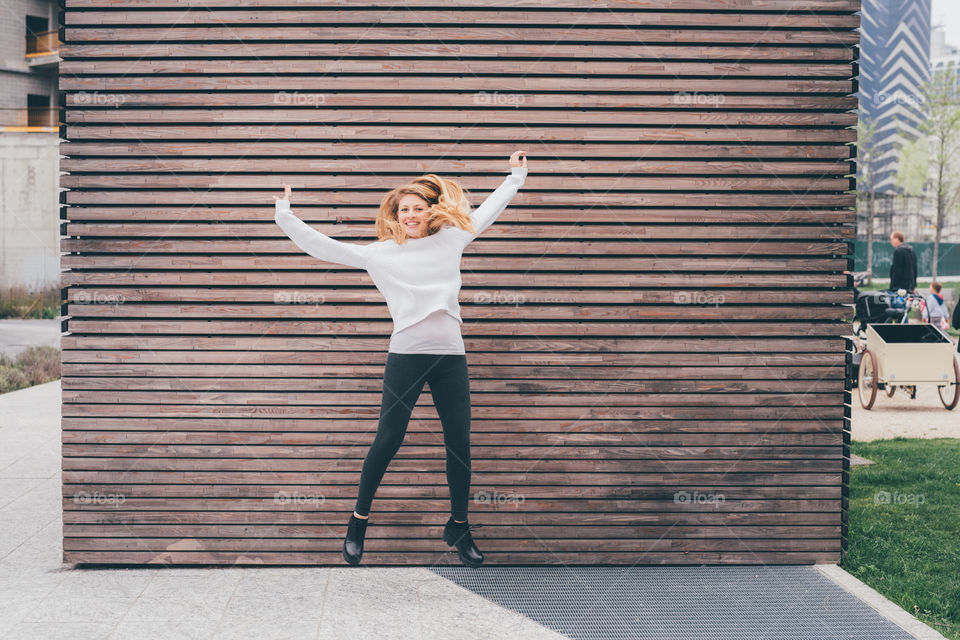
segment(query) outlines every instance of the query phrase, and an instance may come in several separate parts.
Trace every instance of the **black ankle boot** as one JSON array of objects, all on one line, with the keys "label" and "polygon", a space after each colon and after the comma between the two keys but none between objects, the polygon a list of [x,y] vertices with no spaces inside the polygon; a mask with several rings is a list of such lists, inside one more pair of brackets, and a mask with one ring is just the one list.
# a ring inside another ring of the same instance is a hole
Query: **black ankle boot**
[{"label": "black ankle boot", "polygon": [[461,523],[455,522],[451,515],[446,524],[443,535],[443,539],[448,545],[457,547],[458,553],[461,560],[464,564],[472,567],[476,567],[481,565],[484,559],[483,555],[476,546],[471,535],[471,530],[484,526],[479,524],[471,525],[466,522]]},{"label": "black ankle boot", "polygon": [[343,557],[350,565],[356,565],[360,562],[363,552],[364,540],[368,519],[361,519],[352,514],[348,523],[347,531],[343,546]]}]

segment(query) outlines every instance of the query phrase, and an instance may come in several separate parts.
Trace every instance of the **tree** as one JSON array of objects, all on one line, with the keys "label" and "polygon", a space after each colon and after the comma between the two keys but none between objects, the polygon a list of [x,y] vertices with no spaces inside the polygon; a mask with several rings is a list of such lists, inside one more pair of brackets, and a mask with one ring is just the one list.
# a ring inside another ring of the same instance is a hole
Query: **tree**
[{"label": "tree", "polygon": [[857,181],[857,190],[858,210],[863,211],[865,202],[867,218],[866,226],[867,230],[866,284],[870,284],[872,280],[873,264],[873,244],[877,174],[875,167],[878,152],[877,145],[877,133],[875,121],[867,116],[862,115],[857,124],[857,162],[861,178]]},{"label": "tree", "polygon": [[947,215],[952,213],[960,197],[960,168],[957,161],[960,149],[960,103],[957,96],[956,69],[934,71],[932,77],[921,86],[926,114],[919,124],[920,135],[916,140],[901,146],[897,182],[909,195],[922,195],[925,186],[930,181],[936,201],[936,211],[932,277],[936,279],[941,237]]}]

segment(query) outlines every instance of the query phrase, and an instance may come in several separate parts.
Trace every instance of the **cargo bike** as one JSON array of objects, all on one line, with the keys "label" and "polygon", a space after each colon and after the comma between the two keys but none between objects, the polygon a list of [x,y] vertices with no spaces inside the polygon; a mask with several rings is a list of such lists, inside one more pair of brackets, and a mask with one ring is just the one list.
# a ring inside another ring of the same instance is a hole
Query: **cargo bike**
[{"label": "cargo bike", "polygon": [[926,384],[936,385],[942,403],[946,409],[953,410],[960,400],[960,365],[956,356],[956,347],[948,335],[935,325],[926,323],[918,324],[894,323],[890,324],[866,324],[865,346],[854,357],[859,356],[856,384],[861,405],[864,409],[871,409],[881,388],[891,398],[899,387],[915,399],[917,385]]}]

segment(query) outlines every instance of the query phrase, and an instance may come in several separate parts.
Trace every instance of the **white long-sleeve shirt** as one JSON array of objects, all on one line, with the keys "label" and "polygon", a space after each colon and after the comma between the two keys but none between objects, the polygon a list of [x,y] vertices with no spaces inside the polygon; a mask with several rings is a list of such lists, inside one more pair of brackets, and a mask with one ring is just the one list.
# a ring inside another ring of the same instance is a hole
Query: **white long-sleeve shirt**
[{"label": "white long-sleeve shirt", "polygon": [[336,240],[312,228],[293,214],[288,199],[276,200],[275,221],[304,252],[318,259],[366,270],[385,299],[395,326],[388,351],[400,353],[464,353],[460,326],[462,322],[458,297],[461,286],[460,263],[463,249],[498,218],[525,181],[527,167],[513,167],[510,174],[470,215],[477,232],[473,233],[448,225],[431,235],[407,240],[406,244],[400,246],[392,238],[363,245]]}]

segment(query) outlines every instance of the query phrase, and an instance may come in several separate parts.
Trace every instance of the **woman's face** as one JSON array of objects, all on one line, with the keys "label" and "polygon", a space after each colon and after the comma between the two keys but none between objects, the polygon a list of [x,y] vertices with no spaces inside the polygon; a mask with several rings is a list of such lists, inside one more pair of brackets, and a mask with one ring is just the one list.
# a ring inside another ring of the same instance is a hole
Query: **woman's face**
[{"label": "woman's face", "polygon": [[418,238],[426,235],[426,215],[429,208],[429,203],[421,197],[414,194],[406,194],[399,200],[398,211],[398,220],[405,229],[409,238]]}]

